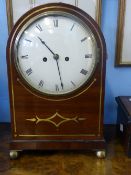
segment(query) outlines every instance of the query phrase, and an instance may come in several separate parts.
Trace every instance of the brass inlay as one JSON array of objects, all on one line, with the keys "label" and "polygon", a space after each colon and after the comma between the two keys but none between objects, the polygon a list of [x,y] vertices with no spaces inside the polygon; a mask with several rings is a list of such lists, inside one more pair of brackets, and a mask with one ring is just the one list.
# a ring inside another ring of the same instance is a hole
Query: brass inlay
[{"label": "brass inlay", "polygon": [[[98,131],[98,135],[100,135],[101,129],[101,118],[104,117],[100,115],[102,115],[102,98],[104,98],[103,95],[103,83],[104,85],[102,77],[103,79],[103,76],[102,76],[104,69],[103,71],[104,66],[104,62],[102,59],[101,64],[101,72],[100,87],[100,94],[99,109],[99,119],[98,124],[99,122]],[[98,36],[100,40],[100,41],[102,48],[101,46],[102,51],[101,49],[102,57],[104,60],[104,49],[102,43],[102,41],[99,34]]]},{"label": "brass inlay", "polygon": [[[14,130],[15,134],[17,131],[16,125],[16,121],[15,118],[16,118],[15,115],[16,117],[15,110],[15,102],[14,104],[15,100],[13,88],[15,87],[13,87],[13,83],[11,84],[12,88],[11,86],[12,98],[12,102],[13,112],[13,116]],[[11,75],[12,77],[12,73],[11,71]],[[10,66],[11,68],[11,65]]]},{"label": "brass inlay", "polygon": [[58,137],[77,137],[81,136],[85,137],[83,136],[87,137],[85,136],[92,137],[98,136],[95,134],[68,134],[70,135],[65,134],[55,135],[56,134],[52,135],[45,135],[43,134],[39,135],[41,134],[37,135],[33,135],[29,134],[29,135],[22,134],[17,135],[20,137],[53,137],[51,136]]},{"label": "brass inlay", "polygon": [[[72,118],[67,118],[61,115],[57,112],[55,114],[45,119],[42,119],[37,116],[33,117],[35,118],[26,119],[27,121],[34,122],[36,125],[41,122],[47,122],[52,123],[55,127],[59,128],[58,127],[64,123],[68,122],[73,121],[77,123],[80,121],[86,120],[86,118],[80,118],[77,116],[76,116]],[[57,117],[61,120],[58,122],[53,121],[53,119],[57,118]]]}]

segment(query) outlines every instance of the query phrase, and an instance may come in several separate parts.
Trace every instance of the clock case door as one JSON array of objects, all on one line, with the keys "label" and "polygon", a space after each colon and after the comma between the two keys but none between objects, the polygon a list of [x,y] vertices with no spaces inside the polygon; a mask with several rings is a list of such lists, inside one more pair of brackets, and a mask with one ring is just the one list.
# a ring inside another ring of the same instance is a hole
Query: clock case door
[{"label": "clock case door", "polygon": [[[96,150],[105,148],[105,142],[103,136],[103,115],[104,97],[105,75],[106,51],[106,47],[104,39],[100,29],[94,20],[88,15],[83,11],[73,6],[65,4],[59,3],[53,3],[40,6],[33,9],[21,17],[15,25],[10,35],[7,46],[7,61],[8,71],[9,87],[10,99],[11,119],[12,139],[10,145],[10,149],[14,150],[35,149],[91,149]],[[34,16],[41,13],[47,12],[48,11],[64,11],[71,14],[75,15],[85,22],[90,28],[96,39],[98,47],[98,53],[97,53],[99,61],[93,74],[89,81],[81,88],[77,91],[71,94],[60,96],[50,96],[41,94],[30,87],[26,83],[19,74],[16,69],[14,58],[14,43],[18,33],[23,25],[24,26],[26,22]]]}]

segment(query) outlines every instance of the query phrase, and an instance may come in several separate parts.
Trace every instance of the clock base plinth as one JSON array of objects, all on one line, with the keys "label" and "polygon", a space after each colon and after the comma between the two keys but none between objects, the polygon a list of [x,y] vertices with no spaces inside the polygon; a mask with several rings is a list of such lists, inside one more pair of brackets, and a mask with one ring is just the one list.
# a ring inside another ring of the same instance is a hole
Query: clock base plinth
[{"label": "clock base plinth", "polygon": [[[104,139],[100,139],[98,140],[65,140],[61,141],[55,140],[42,140],[12,140],[10,144],[10,150],[88,150],[95,151],[98,158],[104,158],[105,156],[105,141]],[[18,151],[11,151],[13,154],[13,152],[17,152],[18,154]],[[11,156],[10,156],[11,158],[13,157]]]}]

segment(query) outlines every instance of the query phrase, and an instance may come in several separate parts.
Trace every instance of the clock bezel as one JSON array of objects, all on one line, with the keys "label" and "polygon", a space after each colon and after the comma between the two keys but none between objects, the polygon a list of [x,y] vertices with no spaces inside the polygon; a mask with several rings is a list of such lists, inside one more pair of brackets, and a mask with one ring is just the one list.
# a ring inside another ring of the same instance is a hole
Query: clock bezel
[{"label": "clock bezel", "polygon": [[98,25],[96,23],[90,16],[80,9],[71,5],[69,5],[61,3],[52,3],[50,4],[42,5],[31,10],[21,17],[15,25],[12,31],[13,35],[14,34],[12,38],[10,39],[9,40],[10,51],[9,52],[11,60],[16,64],[14,59],[15,55],[14,51],[15,41],[22,28],[26,26],[26,24],[37,16],[37,20],[38,18],[38,16],[49,13],[60,12],[69,14],[73,16],[77,16],[75,17],[81,20],[91,31],[94,36],[93,37],[95,38],[97,46],[99,49],[99,59],[100,57],[99,62],[97,62],[93,71],[92,70],[92,75],[90,75],[89,79],[80,87],[72,92],[64,94],[57,94],[59,95],[49,94],[43,93],[34,88],[27,83],[27,82],[19,72],[19,71],[16,65],[16,67],[16,72],[18,77],[17,79],[20,83],[20,84],[24,86],[28,91],[36,96],[49,100],[65,100],[73,98],[85,92],[95,79],[95,73],[99,63],[100,62],[104,59],[105,54],[104,53],[104,43],[103,36],[100,30]]}]

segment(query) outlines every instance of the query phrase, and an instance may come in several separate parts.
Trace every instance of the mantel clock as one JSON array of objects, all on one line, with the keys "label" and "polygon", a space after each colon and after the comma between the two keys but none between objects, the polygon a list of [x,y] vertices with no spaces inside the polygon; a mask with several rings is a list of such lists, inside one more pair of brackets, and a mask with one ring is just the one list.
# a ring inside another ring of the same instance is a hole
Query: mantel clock
[{"label": "mantel clock", "polygon": [[10,156],[13,157],[21,150],[53,150],[81,150],[79,149],[87,150],[87,149],[96,151],[98,156],[105,155],[105,142],[103,136],[103,116],[104,94],[105,69],[106,55],[106,48],[104,39],[99,27],[96,23],[90,16],[80,9],[71,5],[60,3],[49,3],[51,4],[42,5],[31,10],[22,16],[15,25],[9,37],[7,47],[7,59],[9,84],[11,115],[12,137],[10,145]]}]

